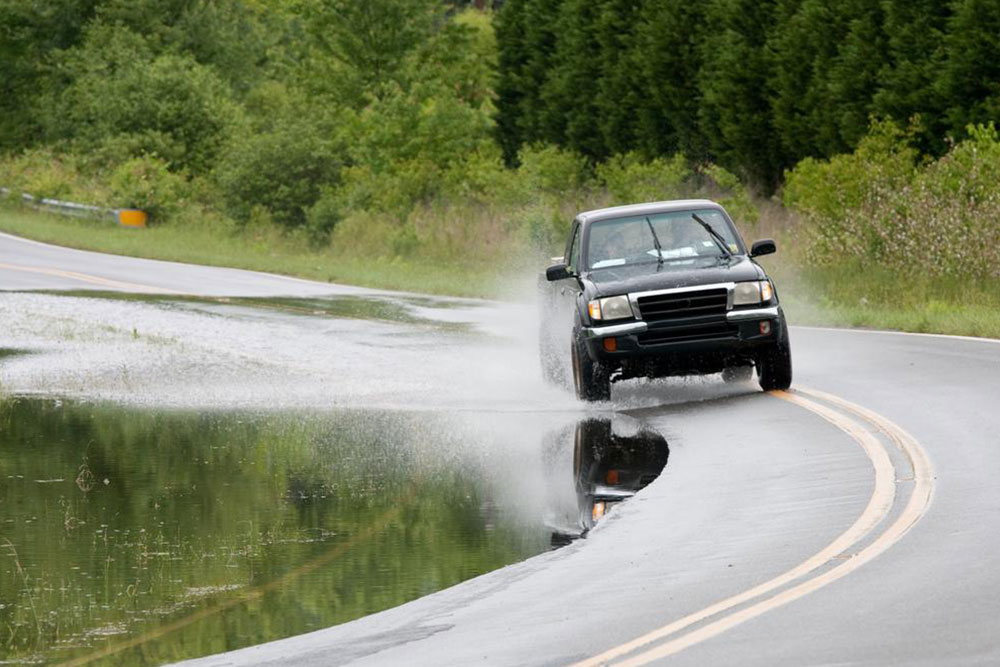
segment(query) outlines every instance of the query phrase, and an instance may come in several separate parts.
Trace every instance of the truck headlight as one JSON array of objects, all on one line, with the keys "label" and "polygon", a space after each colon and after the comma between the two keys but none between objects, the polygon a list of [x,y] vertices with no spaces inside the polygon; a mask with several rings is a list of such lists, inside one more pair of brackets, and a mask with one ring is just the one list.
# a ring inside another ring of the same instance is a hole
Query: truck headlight
[{"label": "truck headlight", "polygon": [[761,281],[761,303],[769,303],[773,298],[773,287],[769,280]]},{"label": "truck headlight", "polygon": [[754,305],[770,302],[773,298],[773,287],[769,281],[765,280],[763,281],[741,282],[736,284],[733,293],[733,306]]},{"label": "truck headlight", "polygon": [[588,309],[591,319],[596,320],[614,320],[634,317],[630,302],[627,296],[621,295],[594,300],[589,302]]}]

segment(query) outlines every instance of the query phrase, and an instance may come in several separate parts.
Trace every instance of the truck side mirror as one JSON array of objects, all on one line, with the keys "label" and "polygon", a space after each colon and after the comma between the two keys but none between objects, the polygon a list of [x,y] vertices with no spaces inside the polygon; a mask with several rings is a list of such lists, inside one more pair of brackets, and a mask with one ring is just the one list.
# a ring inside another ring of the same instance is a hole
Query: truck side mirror
[{"label": "truck side mirror", "polygon": [[764,239],[756,241],[752,244],[750,256],[754,257],[776,253],[776,244],[774,240],[770,239]]},{"label": "truck side mirror", "polygon": [[565,263],[560,263],[548,267],[546,270],[546,277],[548,281],[556,281],[565,279],[570,277],[571,275]]}]

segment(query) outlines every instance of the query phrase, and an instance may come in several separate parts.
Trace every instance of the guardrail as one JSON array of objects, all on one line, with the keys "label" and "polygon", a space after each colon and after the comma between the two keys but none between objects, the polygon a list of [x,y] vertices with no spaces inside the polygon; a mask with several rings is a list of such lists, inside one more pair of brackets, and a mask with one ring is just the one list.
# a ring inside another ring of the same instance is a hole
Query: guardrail
[{"label": "guardrail", "polygon": [[[74,217],[101,218],[111,218],[123,227],[136,228],[142,228],[146,226],[147,214],[143,211],[136,209],[113,209],[78,203],[47,198],[39,198],[23,192],[20,197],[25,204],[35,209]],[[0,196],[6,198],[11,196],[12,192],[7,188],[0,187]]]}]

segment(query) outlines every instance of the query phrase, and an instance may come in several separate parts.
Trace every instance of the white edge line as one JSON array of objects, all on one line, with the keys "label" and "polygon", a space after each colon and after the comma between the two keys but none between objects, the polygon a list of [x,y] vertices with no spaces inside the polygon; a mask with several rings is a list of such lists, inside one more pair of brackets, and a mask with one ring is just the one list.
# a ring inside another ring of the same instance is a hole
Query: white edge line
[{"label": "white edge line", "polygon": [[788,325],[793,329],[804,329],[820,331],[891,335],[947,339],[1000,344],[1000,339],[949,334],[944,334],[873,329],[854,328],[842,327],[831,327],[800,325]]}]

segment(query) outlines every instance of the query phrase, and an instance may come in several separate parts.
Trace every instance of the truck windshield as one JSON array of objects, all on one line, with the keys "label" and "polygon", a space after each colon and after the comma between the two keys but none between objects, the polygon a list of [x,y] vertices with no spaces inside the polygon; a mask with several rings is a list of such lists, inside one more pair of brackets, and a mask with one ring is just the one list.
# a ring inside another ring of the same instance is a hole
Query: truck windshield
[{"label": "truck windshield", "polygon": [[664,212],[652,215],[616,218],[594,222],[590,227],[587,249],[587,263],[589,269],[598,269],[624,265],[658,261],[657,240],[660,246],[659,254],[664,262],[689,262],[706,257],[719,257],[725,254],[706,228],[693,217],[693,214],[710,225],[720,236],[732,254],[741,252],[734,231],[722,212],[715,209]]}]

